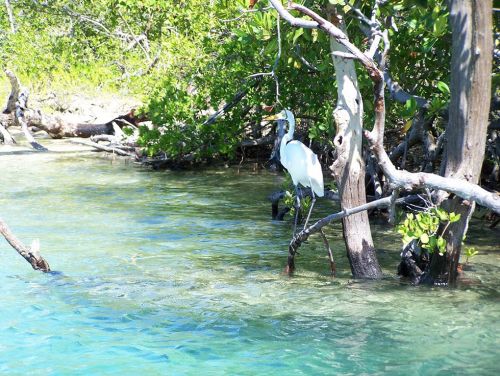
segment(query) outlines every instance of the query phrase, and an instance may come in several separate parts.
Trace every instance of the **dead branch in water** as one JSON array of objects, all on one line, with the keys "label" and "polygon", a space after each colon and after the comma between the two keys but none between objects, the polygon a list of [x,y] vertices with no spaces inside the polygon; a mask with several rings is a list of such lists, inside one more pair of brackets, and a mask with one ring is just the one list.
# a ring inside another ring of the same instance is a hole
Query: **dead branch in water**
[{"label": "dead branch in water", "polygon": [[10,245],[31,265],[34,270],[40,270],[44,272],[50,272],[50,267],[47,261],[43,258],[39,252],[39,248],[40,248],[38,239],[33,241],[30,247],[28,247],[21,242],[11,231],[5,222],[0,218],[0,232],[5,238]]},{"label": "dead branch in water", "polygon": [[[360,212],[376,208],[388,207],[392,204],[392,197],[386,197],[384,198],[367,203],[354,208],[345,209],[337,213],[332,214],[325,217],[303,230],[297,233],[292,239],[289,245],[289,254],[286,269],[287,273],[292,273],[295,268],[294,258],[300,245],[307,240],[313,233],[321,232],[324,227],[332,222]],[[332,263],[333,257],[330,260]]]},{"label": "dead branch in water", "polygon": [[0,135],[2,136],[4,144],[8,145],[12,145],[16,143],[15,141],[7,130],[2,121],[0,119]]},{"label": "dead branch in water", "polygon": [[29,130],[28,125],[25,118],[25,110],[27,109],[28,91],[26,88],[22,88],[19,94],[18,99],[16,103],[15,117],[17,122],[21,127],[26,138],[30,144],[35,150],[40,151],[47,151],[49,150],[36,141],[33,136]]},{"label": "dead branch in water", "polygon": [[[111,120],[105,123],[96,124],[78,123],[67,121],[57,116],[45,115],[41,111],[28,108],[28,98],[29,94],[28,89],[22,86],[14,73],[9,70],[5,70],[5,73],[9,79],[11,86],[11,92],[2,115],[0,115],[0,135],[4,140],[4,144],[14,144],[15,140],[10,135],[7,129],[10,125],[17,125],[21,126],[26,138],[35,150],[44,151],[48,150],[35,140],[29,129],[35,127],[48,133],[50,137],[58,139],[69,137],[88,138],[94,136],[107,135],[115,140],[115,145],[102,146],[95,143],[90,144],[98,150],[116,153],[129,156],[135,156],[135,154],[126,152],[133,146],[136,147],[137,134],[131,137],[125,137],[120,127],[127,126],[132,127],[136,134],[137,132],[137,124],[147,119],[142,115],[137,115],[134,109],[123,115],[118,116]],[[122,149],[120,152],[114,149]]]}]

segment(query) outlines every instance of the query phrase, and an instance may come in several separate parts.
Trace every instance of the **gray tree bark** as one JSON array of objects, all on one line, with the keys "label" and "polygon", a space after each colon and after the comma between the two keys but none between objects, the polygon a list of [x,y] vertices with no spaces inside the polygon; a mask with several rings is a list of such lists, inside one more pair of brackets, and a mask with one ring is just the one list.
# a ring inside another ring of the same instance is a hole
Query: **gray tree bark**
[{"label": "gray tree bark", "polygon": [[[334,119],[337,127],[337,131],[334,141],[337,152],[337,158],[330,168],[337,182],[339,191],[342,210],[366,204],[365,167],[362,150],[362,135],[363,103],[359,89],[355,68],[354,60],[332,54],[333,61],[335,68],[338,91],[337,105],[334,111]],[[344,239],[352,273],[355,278],[368,278],[373,279],[382,278],[382,273],[376,255],[367,212],[364,211],[342,218]],[[329,10],[333,23],[345,32],[342,15],[336,14],[332,6]],[[334,52],[349,53],[345,47],[330,36],[330,50]]]},{"label": "gray tree bark", "polygon": [[[491,95],[491,78],[493,47],[492,24],[492,1],[474,0],[451,0],[450,5],[450,19],[453,39],[451,69],[451,98],[449,110],[449,122],[446,129],[447,141],[445,165],[445,176],[455,178],[463,179],[471,183],[478,183],[485,151]],[[462,240],[467,231],[468,224],[474,209],[474,203],[455,196],[443,202],[442,207],[448,211],[462,214],[460,221],[450,224],[445,234],[447,242],[447,250],[444,256],[434,255],[431,267],[431,276],[452,284],[456,281],[458,264],[462,246]]]}]

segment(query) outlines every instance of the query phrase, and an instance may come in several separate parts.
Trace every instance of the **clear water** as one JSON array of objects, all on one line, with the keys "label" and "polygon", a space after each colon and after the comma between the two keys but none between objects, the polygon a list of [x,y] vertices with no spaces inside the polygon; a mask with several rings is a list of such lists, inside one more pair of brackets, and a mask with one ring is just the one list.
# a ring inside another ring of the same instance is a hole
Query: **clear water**
[{"label": "clear water", "polygon": [[[280,185],[280,177],[268,173],[230,169],[199,172],[152,172],[118,162],[83,156],[63,157],[53,154],[0,156],[0,215],[26,244],[36,237],[41,239],[42,253],[59,275],[36,272],[0,238],[0,373],[12,375],[154,375],[158,374],[185,375],[283,375],[499,375],[499,315],[500,247],[499,232],[475,226],[470,237],[480,249],[469,275],[476,283],[456,289],[415,287],[400,283],[395,276],[399,241],[385,225],[374,226],[374,234],[386,278],[377,282],[352,282],[338,225],[329,230],[340,273],[337,279],[329,278],[327,261],[321,241],[313,239],[304,246],[297,260],[298,271],[292,279],[281,274],[286,260],[286,246],[291,232],[290,223],[272,222],[266,196]],[[332,211],[331,203],[320,203],[320,213]]]}]

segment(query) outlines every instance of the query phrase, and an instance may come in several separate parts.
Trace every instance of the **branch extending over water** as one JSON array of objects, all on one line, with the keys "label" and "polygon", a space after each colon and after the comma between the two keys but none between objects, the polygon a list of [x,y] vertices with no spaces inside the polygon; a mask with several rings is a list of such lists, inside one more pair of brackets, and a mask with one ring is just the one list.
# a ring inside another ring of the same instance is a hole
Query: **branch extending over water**
[{"label": "branch extending over water", "polygon": [[34,270],[40,270],[44,272],[50,272],[50,267],[47,261],[40,255],[39,250],[39,244],[38,240],[33,241],[30,247],[25,246],[12,232],[5,222],[0,218],[0,232],[5,238],[10,245],[31,265]]},{"label": "branch extending over water", "polygon": [[[377,200],[352,208],[345,209],[341,211],[327,216],[318,221],[312,225],[296,234],[292,239],[289,245],[289,254],[287,266],[287,271],[291,273],[294,269],[294,257],[302,243],[306,241],[312,234],[322,231],[323,227],[324,227],[332,222],[360,212],[377,208],[389,207],[392,202],[392,197],[386,197],[381,199]],[[403,202],[404,200],[400,198],[399,202]]]}]

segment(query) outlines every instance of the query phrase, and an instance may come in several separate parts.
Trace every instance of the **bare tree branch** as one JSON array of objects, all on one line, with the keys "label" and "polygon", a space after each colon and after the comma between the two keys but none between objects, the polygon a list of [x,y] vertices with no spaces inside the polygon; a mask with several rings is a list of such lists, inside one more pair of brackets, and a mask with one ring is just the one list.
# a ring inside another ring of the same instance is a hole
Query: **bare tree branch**
[{"label": "bare tree branch", "polygon": [[13,33],[13,35],[16,31],[16,27],[13,14],[12,6],[10,2],[10,0],[5,0],[5,5],[11,29],[11,33]]},{"label": "bare tree branch", "polygon": [[50,267],[46,260],[40,255],[39,250],[39,244],[38,240],[33,241],[30,247],[25,246],[12,232],[5,222],[0,218],[0,232],[5,238],[10,245],[31,265],[34,270],[40,270],[44,272],[50,272]]},{"label": "bare tree branch", "polygon": [[296,234],[292,239],[289,245],[289,253],[287,267],[287,271],[293,271],[295,268],[294,261],[294,257],[297,252],[297,250],[301,245],[304,242],[313,234],[321,231],[323,227],[324,227],[332,222],[360,212],[376,208],[389,207],[392,202],[392,197],[387,197],[367,203],[354,208],[347,208],[337,213],[335,213],[323,218],[312,225]]},{"label": "bare tree branch", "polygon": [[428,101],[424,98],[419,96],[413,95],[405,91],[397,82],[393,81],[387,69],[384,72],[384,78],[388,89],[390,94],[390,97],[398,102],[403,103],[411,99],[415,100],[418,108],[428,107]]},{"label": "bare tree branch", "polygon": [[21,127],[26,138],[30,144],[35,150],[40,151],[47,151],[49,150],[36,141],[30,131],[29,131],[27,123],[25,119],[24,112],[27,109],[28,91],[26,88],[21,88],[21,91],[19,95],[18,100],[16,103],[15,117],[17,121]]},{"label": "bare tree branch", "polygon": [[235,106],[247,95],[250,90],[259,86],[261,82],[260,76],[255,81],[249,88],[243,89],[237,92],[229,103],[225,104],[222,108],[211,115],[202,125],[210,125],[214,123],[220,117],[224,115],[231,109]]}]

